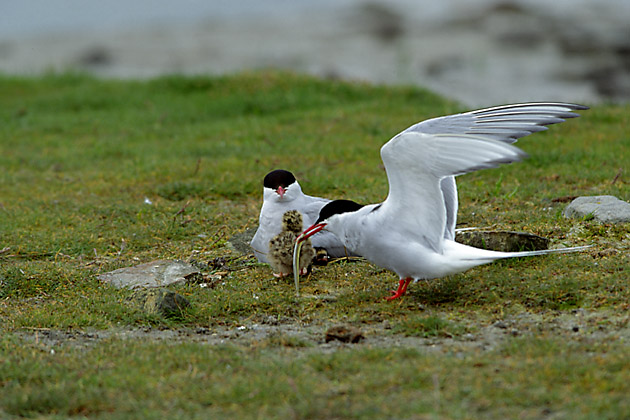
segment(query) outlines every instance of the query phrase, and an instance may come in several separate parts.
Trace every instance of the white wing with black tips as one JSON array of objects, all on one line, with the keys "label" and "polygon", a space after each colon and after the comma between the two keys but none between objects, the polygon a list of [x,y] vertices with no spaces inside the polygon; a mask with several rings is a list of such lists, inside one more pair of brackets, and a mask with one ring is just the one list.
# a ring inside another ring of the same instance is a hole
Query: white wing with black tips
[{"label": "white wing with black tips", "polygon": [[531,103],[496,107],[432,119],[415,125],[395,136],[381,148],[381,156],[386,170],[389,186],[388,196],[383,203],[364,206],[345,200],[336,200],[324,207],[316,224],[303,233],[302,240],[324,230],[332,232],[350,249],[378,266],[394,271],[400,277],[398,289],[388,299],[396,299],[405,294],[409,283],[413,280],[437,278],[461,272],[498,259],[580,251],[587,247],[577,247],[549,250],[514,252],[497,252],[464,245],[453,240],[457,206],[457,194],[454,176],[522,160],[527,155],[511,144],[522,137],[545,129],[547,125],[561,122],[577,115],[571,111],[587,108],[579,105],[554,103]]},{"label": "white wing with black tips", "polygon": [[482,169],[496,167],[502,164],[514,162],[523,159],[526,155],[523,151],[509,144],[488,138],[466,135],[438,135],[415,132],[403,132],[381,147],[381,156],[386,170],[389,183],[389,193],[381,211],[386,212],[391,220],[397,220],[403,229],[410,232],[421,232],[433,250],[440,252],[447,220],[444,196],[441,190],[441,182],[443,178],[462,174]]},{"label": "white wing with black tips", "polygon": [[[479,136],[513,144],[520,138],[533,133],[546,130],[548,125],[561,123],[570,118],[574,118],[580,116],[573,111],[589,109],[585,106],[576,104],[551,102],[537,102],[500,106],[434,118],[420,122],[408,128],[401,133],[446,134],[455,134]],[[456,184],[454,178],[445,177],[440,184],[444,199],[447,221],[444,234],[445,238],[454,239],[458,205]]]},{"label": "white wing with black tips", "polygon": [[580,115],[572,111],[589,109],[588,107],[577,104],[546,102],[528,103],[500,106],[429,119],[418,123],[406,129],[402,132],[417,132],[427,134],[459,134],[481,136],[504,142],[512,143],[523,137],[536,132],[547,130],[546,126],[563,122],[569,118],[574,118]]}]

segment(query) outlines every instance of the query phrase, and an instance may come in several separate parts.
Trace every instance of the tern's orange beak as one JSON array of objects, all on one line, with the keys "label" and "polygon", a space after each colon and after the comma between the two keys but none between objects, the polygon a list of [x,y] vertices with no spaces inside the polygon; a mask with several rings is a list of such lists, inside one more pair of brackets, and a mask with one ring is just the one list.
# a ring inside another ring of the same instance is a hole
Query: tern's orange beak
[{"label": "tern's orange beak", "polygon": [[305,240],[324,229],[327,224],[328,223],[322,222],[313,225],[305,230],[300,234],[296,240],[298,242],[304,241]]},{"label": "tern's orange beak", "polygon": [[287,189],[281,186],[279,186],[276,191],[280,196],[281,200],[282,199],[287,190]]}]

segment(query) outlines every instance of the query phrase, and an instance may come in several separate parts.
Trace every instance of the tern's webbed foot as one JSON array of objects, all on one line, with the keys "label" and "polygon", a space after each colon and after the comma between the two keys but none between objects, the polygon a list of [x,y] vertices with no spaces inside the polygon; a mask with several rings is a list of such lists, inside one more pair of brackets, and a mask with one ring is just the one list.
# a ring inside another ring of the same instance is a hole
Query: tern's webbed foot
[{"label": "tern's webbed foot", "polygon": [[403,296],[406,292],[408,286],[412,279],[410,278],[406,278],[404,279],[400,279],[398,288],[396,291],[392,291],[391,290],[392,296],[386,297],[385,299],[389,301],[397,299]]}]

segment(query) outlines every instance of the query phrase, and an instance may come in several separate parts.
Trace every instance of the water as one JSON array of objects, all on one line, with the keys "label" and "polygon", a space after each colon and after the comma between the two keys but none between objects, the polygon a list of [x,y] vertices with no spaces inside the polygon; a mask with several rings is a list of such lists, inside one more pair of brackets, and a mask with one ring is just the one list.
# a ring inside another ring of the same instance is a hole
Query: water
[{"label": "water", "polygon": [[289,16],[315,9],[329,8],[349,2],[332,0],[302,1],[282,0],[213,0],[209,1],[197,0],[103,0],[99,1],[89,0],[27,0],[23,1],[4,0],[0,1],[0,38],[9,38],[28,37],[64,33],[73,33],[85,31],[100,31],[123,30],[145,26],[181,24],[191,24],[206,19],[233,19],[262,18],[266,16],[279,14]]},{"label": "water", "polygon": [[[357,4],[374,3],[379,1],[351,0],[199,0],[99,0],[0,0],[0,38],[29,37],[54,33],[67,33],[89,30],[93,31],[120,30],[158,24],[170,24],[191,23],[210,18],[223,20],[252,18],[261,19],[280,16],[289,17],[314,11],[321,13],[329,9],[331,13]],[[544,10],[552,15],[584,13],[601,20],[612,19],[630,22],[630,1],[625,0],[544,0],[525,0],[515,2]],[[498,2],[491,0],[445,0],[441,1],[427,0],[412,1],[408,0],[393,0],[386,3],[408,14],[420,23],[442,18],[456,10],[468,6],[477,7]]]},{"label": "water", "polygon": [[630,97],[630,60],[623,51],[630,51],[630,0],[504,0],[392,0],[180,0],[176,2],[169,0],[0,0],[0,72],[34,74],[51,70],[79,70],[105,77],[151,77],[166,73],[219,74],[255,68],[282,68],[324,76],[391,84],[420,84],[470,105],[493,105],[498,103],[545,99],[592,102],[614,100],[627,101]]}]

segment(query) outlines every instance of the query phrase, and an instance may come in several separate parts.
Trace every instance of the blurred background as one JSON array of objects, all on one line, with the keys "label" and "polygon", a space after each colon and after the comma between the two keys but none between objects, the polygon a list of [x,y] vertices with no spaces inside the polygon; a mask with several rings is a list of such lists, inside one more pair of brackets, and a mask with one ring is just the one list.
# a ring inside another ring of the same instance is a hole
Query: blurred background
[{"label": "blurred background", "polygon": [[72,70],[87,72],[103,77],[142,78],[168,74],[223,74],[246,70],[272,68],[287,69],[328,78],[366,81],[372,83],[421,85],[470,106],[484,106],[531,100],[554,100],[592,103],[603,102],[627,102],[630,98],[630,0],[620,0],[392,0],[43,0],[0,0],[0,72],[25,75]]}]

